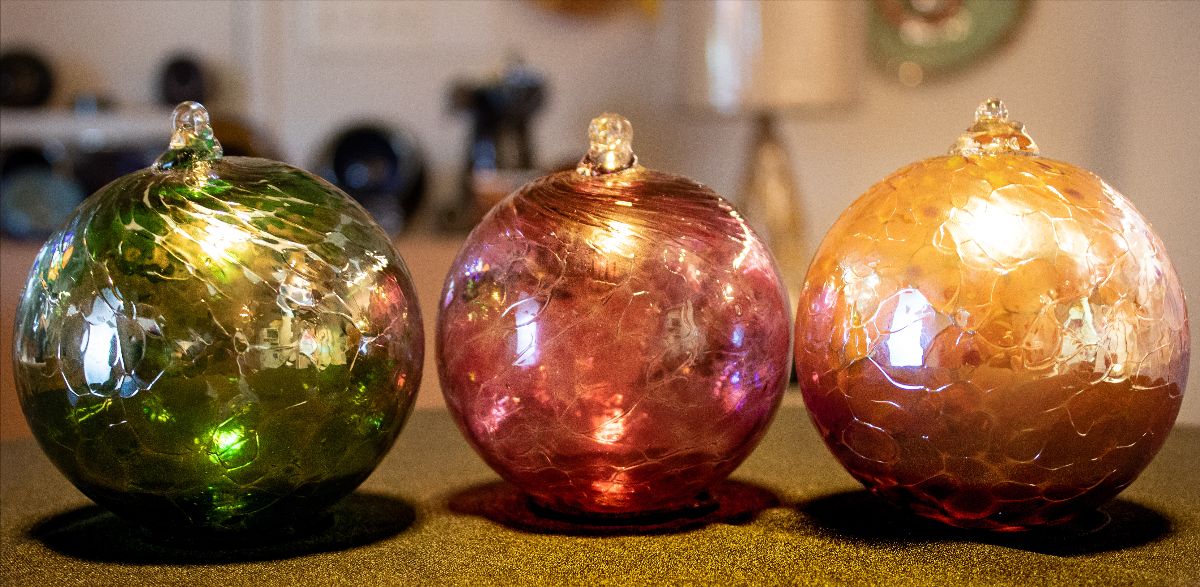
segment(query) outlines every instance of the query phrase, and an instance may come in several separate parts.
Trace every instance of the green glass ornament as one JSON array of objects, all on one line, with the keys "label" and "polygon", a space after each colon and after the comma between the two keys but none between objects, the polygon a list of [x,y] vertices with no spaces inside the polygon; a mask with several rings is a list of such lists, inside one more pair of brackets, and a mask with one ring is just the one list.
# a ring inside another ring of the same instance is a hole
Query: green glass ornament
[{"label": "green glass ornament", "polygon": [[420,381],[423,356],[422,324],[411,277],[383,231],[354,200],[321,178],[281,163],[257,158],[223,157],[203,106],[189,102],[176,107],[171,145],[152,167],[120,178],[87,199],[41,250],[26,285],[16,320],[14,368],[21,405],[35,437],[55,465],[87,496],[121,516],[155,529],[244,532],[291,527],[310,519],[361,484],[392,446],[410,411]]}]

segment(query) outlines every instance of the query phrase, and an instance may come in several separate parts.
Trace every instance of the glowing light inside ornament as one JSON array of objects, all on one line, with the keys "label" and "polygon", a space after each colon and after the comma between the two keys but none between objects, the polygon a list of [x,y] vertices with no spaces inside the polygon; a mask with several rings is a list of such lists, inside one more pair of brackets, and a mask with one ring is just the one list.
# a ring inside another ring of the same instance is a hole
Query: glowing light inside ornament
[{"label": "glowing light inside ornament", "polygon": [[255,434],[232,419],[227,421],[212,431],[210,438],[209,460],[213,463],[221,466],[230,471],[238,469],[250,463],[257,455]]},{"label": "glowing light inside ornament", "polygon": [[633,258],[637,235],[635,230],[630,224],[615,220],[611,220],[606,223],[606,228],[597,229],[596,236],[592,239],[592,243],[596,249],[606,254],[615,255],[627,258]]},{"label": "glowing light inside ornament", "polygon": [[607,411],[604,415],[605,419],[593,434],[594,438],[601,443],[609,445],[617,443],[626,436],[625,413],[621,408],[617,408]]},{"label": "glowing light inside ornament", "polygon": [[245,440],[243,436],[244,431],[240,428],[229,430],[218,430],[213,436],[214,449],[216,454],[224,454],[232,450]]},{"label": "glowing light inside ornament", "polygon": [[998,192],[993,191],[991,201],[980,198],[971,198],[964,207],[950,210],[945,226],[964,261],[974,265],[987,267],[996,264],[1007,267],[1012,266],[1055,243],[1055,232],[1052,226],[1044,217],[1004,200]]},{"label": "glowing light inside ornament", "polygon": [[588,131],[590,145],[587,153],[577,167],[577,172],[583,175],[593,176],[619,172],[637,165],[637,159],[632,149],[633,132],[631,123],[619,114],[606,113],[592,119]]},{"label": "glowing light inside ornament", "polygon": [[225,222],[213,217],[207,217],[205,230],[197,243],[210,260],[231,263],[236,261],[236,257],[231,251],[235,246],[247,242],[252,236],[241,227]]}]

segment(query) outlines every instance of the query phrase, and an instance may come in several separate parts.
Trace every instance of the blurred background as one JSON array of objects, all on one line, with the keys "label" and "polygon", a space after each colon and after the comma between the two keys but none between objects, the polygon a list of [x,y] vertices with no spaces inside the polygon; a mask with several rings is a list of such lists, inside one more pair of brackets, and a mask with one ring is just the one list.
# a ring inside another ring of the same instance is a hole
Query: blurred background
[{"label": "blurred background", "polygon": [[[432,353],[432,329],[441,282],[462,238],[486,208],[520,184],[550,170],[573,165],[586,150],[586,124],[598,112],[619,111],[635,124],[634,148],[644,165],[693,177],[739,203],[767,235],[794,283],[821,236],[843,209],[868,187],[901,165],[945,152],[985,97],[1001,96],[1048,156],[1094,170],[1129,197],[1160,233],[1182,277],[1192,317],[1200,316],[1200,198],[1200,66],[1200,1],[897,0],[762,2],[539,0],[424,2],[93,1],[79,2],[3,0],[0,17],[0,438],[28,434],[16,400],[10,367],[12,320],[20,289],[39,244],[83,197],[117,176],[145,166],[167,145],[170,105],[189,98],[205,102],[227,153],[273,157],[321,174],[356,196],[393,235],[418,284],[430,341],[419,406],[441,406]],[[1180,421],[1200,425],[1200,397],[1186,396]],[[1191,381],[1200,381],[1200,360],[1192,360]],[[1192,320],[1192,337],[1200,340],[1200,319]]]}]

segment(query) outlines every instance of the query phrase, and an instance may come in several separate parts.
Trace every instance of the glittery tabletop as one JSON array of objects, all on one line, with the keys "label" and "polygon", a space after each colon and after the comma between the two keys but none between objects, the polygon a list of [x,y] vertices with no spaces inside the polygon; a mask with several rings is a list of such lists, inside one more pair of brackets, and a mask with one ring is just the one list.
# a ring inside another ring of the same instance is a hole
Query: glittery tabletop
[{"label": "glittery tabletop", "polygon": [[369,480],[310,535],[268,544],[197,548],[178,541],[164,543],[95,507],[54,470],[31,439],[0,442],[0,576],[6,585],[105,584],[498,584],[763,583],[1014,584],[1200,584],[1200,468],[1200,428],[1177,428],[1146,472],[1100,515],[1060,531],[1018,535],[981,534],[945,529],[892,512],[860,488],[824,449],[802,409],[791,396],[759,448],[717,493],[721,508],[702,517],[681,521],[650,520],[643,526],[583,526],[568,520],[539,517],[473,454],[445,411],[416,411],[392,453]]}]

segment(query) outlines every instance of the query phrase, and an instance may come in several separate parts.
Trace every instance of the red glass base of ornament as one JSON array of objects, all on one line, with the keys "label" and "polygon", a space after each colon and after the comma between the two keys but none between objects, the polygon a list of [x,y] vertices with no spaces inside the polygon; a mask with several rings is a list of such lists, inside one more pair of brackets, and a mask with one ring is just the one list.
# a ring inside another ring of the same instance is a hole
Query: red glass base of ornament
[{"label": "red glass base of ornament", "polygon": [[588,511],[565,507],[560,504],[549,504],[531,495],[525,495],[532,512],[541,516],[584,526],[653,526],[667,524],[673,525],[680,520],[704,517],[719,509],[720,504],[708,491],[704,491],[693,498],[674,507],[642,511],[614,513]]},{"label": "red glass base of ornament", "polygon": [[640,536],[686,532],[714,524],[742,525],[751,522],[765,510],[780,506],[779,497],[764,487],[736,480],[726,480],[716,484],[706,493],[696,497],[696,507],[644,513],[634,516],[619,516],[566,513],[541,506],[529,495],[510,483],[497,481],[463,489],[449,498],[447,507],[457,514],[479,517],[522,532],[545,535],[588,536]]}]

